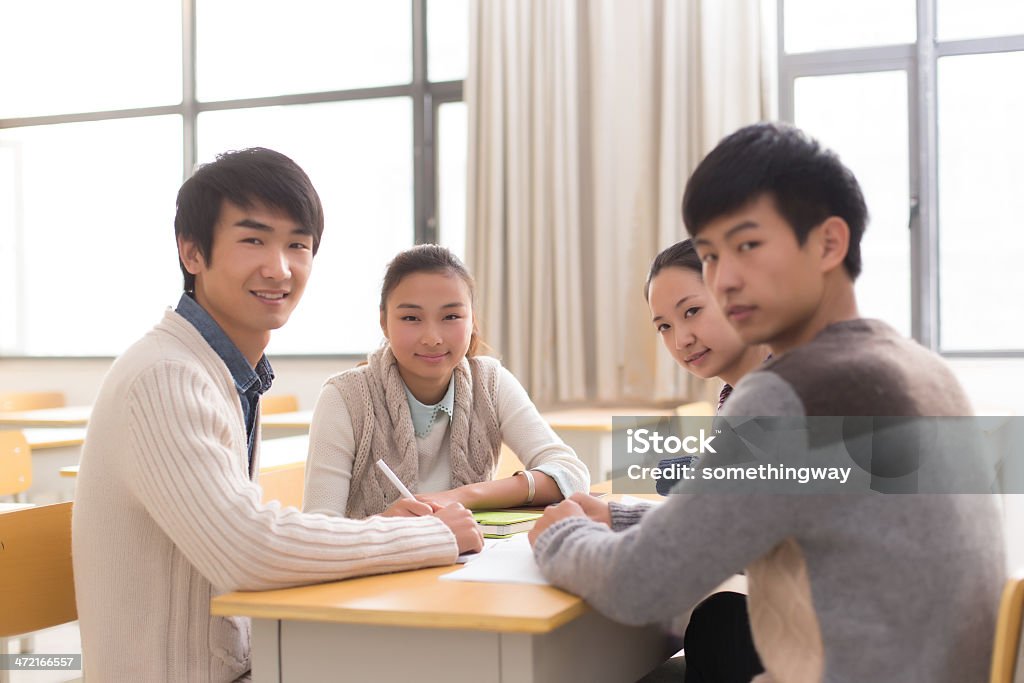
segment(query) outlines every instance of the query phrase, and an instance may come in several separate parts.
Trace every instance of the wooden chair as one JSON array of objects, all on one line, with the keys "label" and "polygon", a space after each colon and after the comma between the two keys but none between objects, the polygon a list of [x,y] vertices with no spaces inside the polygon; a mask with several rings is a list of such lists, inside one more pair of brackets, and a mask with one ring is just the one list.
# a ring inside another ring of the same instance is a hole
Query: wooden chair
[{"label": "wooden chair", "polygon": [[0,431],[0,496],[20,496],[32,485],[32,465],[30,448],[22,432],[18,431]]},{"label": "wooden chair", "polygon": [[64,394],[60,392],[9,392],[0,394],[0,411],[21,411],[64,407],[66,403]]},{"label": "wooden chair", "polygon": [[1024,577],[1014,577],[1007,580],[1001,598],[997,622],[989,683],[1013,683],[1015,678],[1024,612]]},{"label": "wooden chair", "polygon": [[[0,514],[0,548],[3,556],[0,562],[0,626],[0,655],[7,652],[7,638],[71,622],[77,619],[71,555],[71,502],[24,509]],[[0,682],[7,683],[9,672],[0,671]]]},{"label": "wooden chair", "polygon": [[263,396],[260,401],[260,408],[263,415],[277,414],[298,411],[298,400],[297,396],[290,394],[285,395],[273,395]]}]

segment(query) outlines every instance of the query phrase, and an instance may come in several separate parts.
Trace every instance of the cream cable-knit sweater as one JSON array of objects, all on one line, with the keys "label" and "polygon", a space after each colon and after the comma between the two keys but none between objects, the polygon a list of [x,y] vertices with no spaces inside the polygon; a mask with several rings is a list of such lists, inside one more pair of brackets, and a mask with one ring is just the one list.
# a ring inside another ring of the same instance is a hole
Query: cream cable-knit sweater
[{"label": "cream cable-knit sweater", "polygon": [[[249,670],[249,620],[210,616],[210,600],[214,595],[235,590],[262,590],[449,563],[457,557],[455,537],[437,518],[377,518],[361,521],[311,514],[260,502],[261,490],[250,478],[240,402],[228,370],[191,324],[170,310],[161,323],[115,361],[96,399],[83,451],[73,514],[73,560],[85,676],[93,681],[186,681],[190,683],[233,681]],[[258,472],[260,456],[256,451],[253,470]]]}]

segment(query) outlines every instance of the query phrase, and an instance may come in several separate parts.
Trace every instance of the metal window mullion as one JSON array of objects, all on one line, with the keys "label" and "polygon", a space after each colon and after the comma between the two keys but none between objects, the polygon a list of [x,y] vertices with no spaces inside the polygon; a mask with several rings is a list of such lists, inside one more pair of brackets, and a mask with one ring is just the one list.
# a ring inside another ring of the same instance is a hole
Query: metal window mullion
[{"label": "metal window mullion", "polygon": [[913,107],[909,108],[912,125],[916,124],[916,154],[911,160],[916,166],[916,194],[912,200],[916,209],[911,224],[911,255],[912,335],[919,343],[933,350],[939,350],[940,329],[939,298],[939,236],[937,180],[937,105],[935,27],[936,0],[917,0],[917,28],[918,34]]},{"label": "metal window mullion", "polygon": [[196,165],[198,153],[197,130],[196,61],[197,54],[196,15],[196,0],[183,0],[182,5],[182,105],[183,133],[182,141],[183,147],[183,179],[190,177]]},{"label": "metal window mullion", "polygon": [[975,54],[982,54],[1024,51],[1024,35],[1016,35],[1012,36],[1005,36],[940,42],[936,44],[935,52],[937,58]]},{"label": "metal window mullion", "polygon": [[436,242],[435,196],[434,149],[432,98],[427,85],[427,28],[426,24],[427,0],[412,0],[413,76],[412,88],[413,104],[413,122],[414,216],[414,242],[418,244]]}]

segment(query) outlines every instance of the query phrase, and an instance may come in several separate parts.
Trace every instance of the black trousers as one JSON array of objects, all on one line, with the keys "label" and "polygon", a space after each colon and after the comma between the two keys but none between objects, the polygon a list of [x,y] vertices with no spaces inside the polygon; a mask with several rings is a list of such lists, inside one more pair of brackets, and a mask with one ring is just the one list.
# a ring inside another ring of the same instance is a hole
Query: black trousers
[{"label": "black trousers", "polygon": [[712,594],[695,608],[684,635],[685,665],[685,683],[749,683],[753,677],[764,671],[752,640],[746,596],[732,591]]}]

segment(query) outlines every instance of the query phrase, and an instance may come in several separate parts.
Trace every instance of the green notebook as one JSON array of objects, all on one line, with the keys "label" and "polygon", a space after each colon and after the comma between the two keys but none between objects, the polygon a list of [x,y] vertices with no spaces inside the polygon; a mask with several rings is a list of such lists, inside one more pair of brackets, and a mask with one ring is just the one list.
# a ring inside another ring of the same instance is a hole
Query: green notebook
[{"label": "green notebook", "polygon": [[473,515],[478,524],[483,535],[487,538],[504,538],[514,534],[529,531],[534,525],[535,521],[541,517],[543,513],[539,512],[505,511],[476,511]]}]

